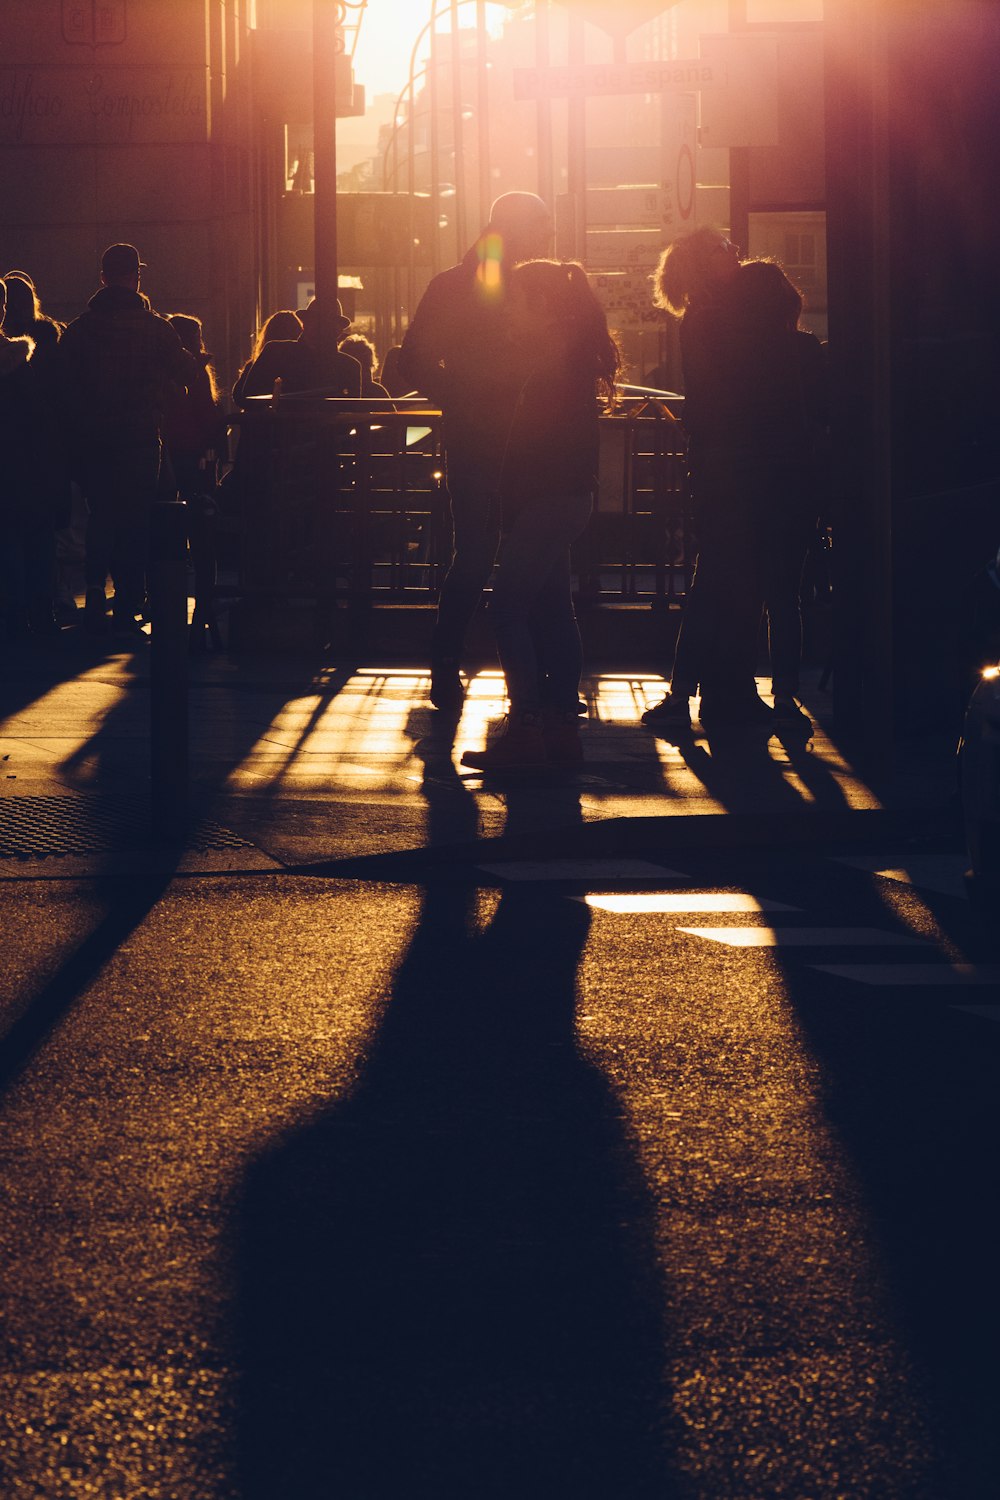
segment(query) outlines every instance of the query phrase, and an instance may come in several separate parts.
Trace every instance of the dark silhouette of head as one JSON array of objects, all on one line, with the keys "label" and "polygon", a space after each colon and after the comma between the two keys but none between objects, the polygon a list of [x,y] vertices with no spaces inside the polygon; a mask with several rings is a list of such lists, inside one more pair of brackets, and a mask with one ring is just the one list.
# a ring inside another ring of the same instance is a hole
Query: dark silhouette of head
[{"label": "dark silhouette of head", "polygon": [[[298,310],[298,316],[302,330],[302,336],[306,342],[314,342],[319,334],[319,306],[317,298],[313,297],[304,308]],[[338,338],[351,327],[351,319],[345,316],[341,302],[339,298],[335,302],[336,310],[336,333]]]},{"label": "dark silhouette of head", "polygon": [[117,243],[108,247],[103,253],[101,263],[101,279],[105,286],[123,287],[138,291],[142,270],[146,266],[140,259],[136,247],[128,243]]},{"label": "dark silhouette of head", "polygon": [[498,235],[502,242],[502,256],[509,264],[545,256],[550,252],[553,229],[551,213],[544,201],[536,194],[523,191],[512,191],[499,196],[493,203],[485,233]]},{"label": "dark silhouette of head", "polygon": [[592,375],[603,393],[611,397],[620,367],[620,355],[617,345],[608,328],[606,316],[591,287],[585,270],[580,263],[535,259],[516,266],[510,276],[510,315],[516,340],[550,342],[560,339],[572,354],[573,361]]},{"label": "dark silhouette of head", "polygon": [[377,351],[373,342],[358,332],[347,336],[340,341],[339,347],[341,351],[348,354],[359,362],[364,370],[373,373],[375,368]]},{"label": "dark silhouette of head", "polygon": [[689,307],[710,302],[729,284],[739,268],[739,249],[718,229],[706,226],[673,241],[663,252],[653,278],[653,303],[680,318]]},{"label": "dark silhouette of head", "polygon": [[251,358],[256,359],[266,344],[276,340],[293,341],[298,339],[302,331],[302,324],[298,313],[291,309],[283,309],[275,312],[268,317],[258,331],[255,341]]},{"label": "dark silhouette of head", "polygon": [[190,353],[194,355],[200,355],[206,353],[203,338],[203,327],[200,319],[192,315],[182,314],[170,314],[167,320],[174,329],[178,336],[183,347]]},{"label": "dark silhouette of head", "polygon": [[34,325],[41,316],[41,311],[33,285],[15,273],[7,273],[3,280],[6,286],[6,311],[2,315],[3,331],[8,337],[30,334]]},{"label": "dark silhouette of head", "polygon": [[772,259],[762,258],[744,262],[740,268],[738,283],[739,301],[761,331],[772,330],[796,331],[803,307],[803,298],[780,264]]}]

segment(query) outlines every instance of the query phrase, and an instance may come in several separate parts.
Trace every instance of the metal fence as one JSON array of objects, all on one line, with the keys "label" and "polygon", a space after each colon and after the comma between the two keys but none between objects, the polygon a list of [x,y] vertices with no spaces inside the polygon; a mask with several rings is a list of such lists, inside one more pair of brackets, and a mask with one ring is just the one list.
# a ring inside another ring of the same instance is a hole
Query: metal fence
[{"label": "metal fence", "polygon": [[[348,604],[372,606],[434,603],[450,558],[450,536],[439,411],[415,399],[386,403],[288,396],[254,401],[239,421],[237,468],[240,476],[233,586],[242,596],[311,599],[329,611]],[[636,396],[602,419],[599,491],[590,526],[573,551],[579,604],[596,607],[626,603],[665,607],[684,596],[694,562],[681,427],[668,403]]]}]

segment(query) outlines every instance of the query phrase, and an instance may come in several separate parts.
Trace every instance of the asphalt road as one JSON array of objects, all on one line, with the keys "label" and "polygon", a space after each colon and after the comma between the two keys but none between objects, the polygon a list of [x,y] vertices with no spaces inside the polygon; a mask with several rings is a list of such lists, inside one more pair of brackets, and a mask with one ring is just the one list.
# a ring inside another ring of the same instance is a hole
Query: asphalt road
[{"label": "asphalt road", "polygon": [[972,1500],[997,1494],[996,1101],[1000,943],[963,897],[953,856],[890,849],[852,863],[817,852],[686,853],[676,859],[453,866],[384,863],[377,873],[57,879],[0,882],[6,972],[0,1138],[4,1174],[1,1495],[273,1500],[508,1497]]}]

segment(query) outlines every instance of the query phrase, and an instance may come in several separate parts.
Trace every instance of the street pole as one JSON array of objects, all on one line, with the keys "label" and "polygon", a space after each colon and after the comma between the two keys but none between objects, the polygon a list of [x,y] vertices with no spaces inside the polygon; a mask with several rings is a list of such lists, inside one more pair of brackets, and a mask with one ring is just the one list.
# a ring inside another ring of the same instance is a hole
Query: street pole
[{"label": "street pole", "polygon": [[490,151],[489,108],[489,74],[487,63],[485,0],[476,0],[476,34],[477,103],[478,145],[478,222],[481,227],[487,223],[492,199],[492,185]]},{"label": "street pole", "polygon": [[[536,104],[536,125],[538,168],[538,193],[548,206],[551,214],[555,215],[552,100],[551,94],[542,90]],[[536,65],[540,74],[550,66],[551,60],[550,47],[549,0],[535,0],[535,23]]]},{"label": "street pole", "polygon": [[338,330],[335,304],[338,293],[337,200],[337,156],[336,139],[338,59],[343,50],[343,33],[339,25],[338,0],[313,0],[314,234],[314,280],[319,313],[318,328],[322,369],[331,368],[337,345]]},{"label": "street pole", "polygon": [[432,227],[432,249],[431,270],[434,275],[440,270],[440,227],[441,207],[439,154],[440,150],[440,127],[438,103],[439,71],[439,59],[437,34],[437,0],[432,0],[432,11],[430,25],[430,73],[428,85],[430,110],[430,188]]},{"label": "street pole", "polygon": [[460,260],[466,249],[466,195],[461,66],[459,24],[459,0],[450,0],[452,87],[453,149],[455,200],[456,260]]},{"label": "street pole", "polygon": [[[571,96],[568,107],[568,187],[572,216],[572,258],[584,263],[586,258],[586,109],[583,94]],[[568,49],[570,66],[579,66],[585,61],[584,17],[577,9],[571,9],[569,15]]]}]

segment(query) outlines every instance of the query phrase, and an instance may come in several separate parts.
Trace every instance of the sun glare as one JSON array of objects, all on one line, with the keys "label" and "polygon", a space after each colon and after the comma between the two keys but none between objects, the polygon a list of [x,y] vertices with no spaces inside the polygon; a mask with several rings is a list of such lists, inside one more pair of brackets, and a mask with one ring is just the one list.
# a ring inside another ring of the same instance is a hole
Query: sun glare
[{"label": "sun glare", "polygon": [[[368,0],[361,20],[354,60],[355,77],[358,83],[364,85],[369,100],[386,93],[397,96],[407,83],[414,46],[426,26],[426,32],[417,48],[417,65],[426,58],[429,49],[431,0]],[[509,7],[502,4],[486,3],[487,29],[494,35],[500,28],[505,15],[510,15]],[[458,16],[460,29],[475,26],[476,6],[469,0],[460,0]],[[436,0],[438,32],[446,33],[450,30],[451,7],[448,0]]]}]

